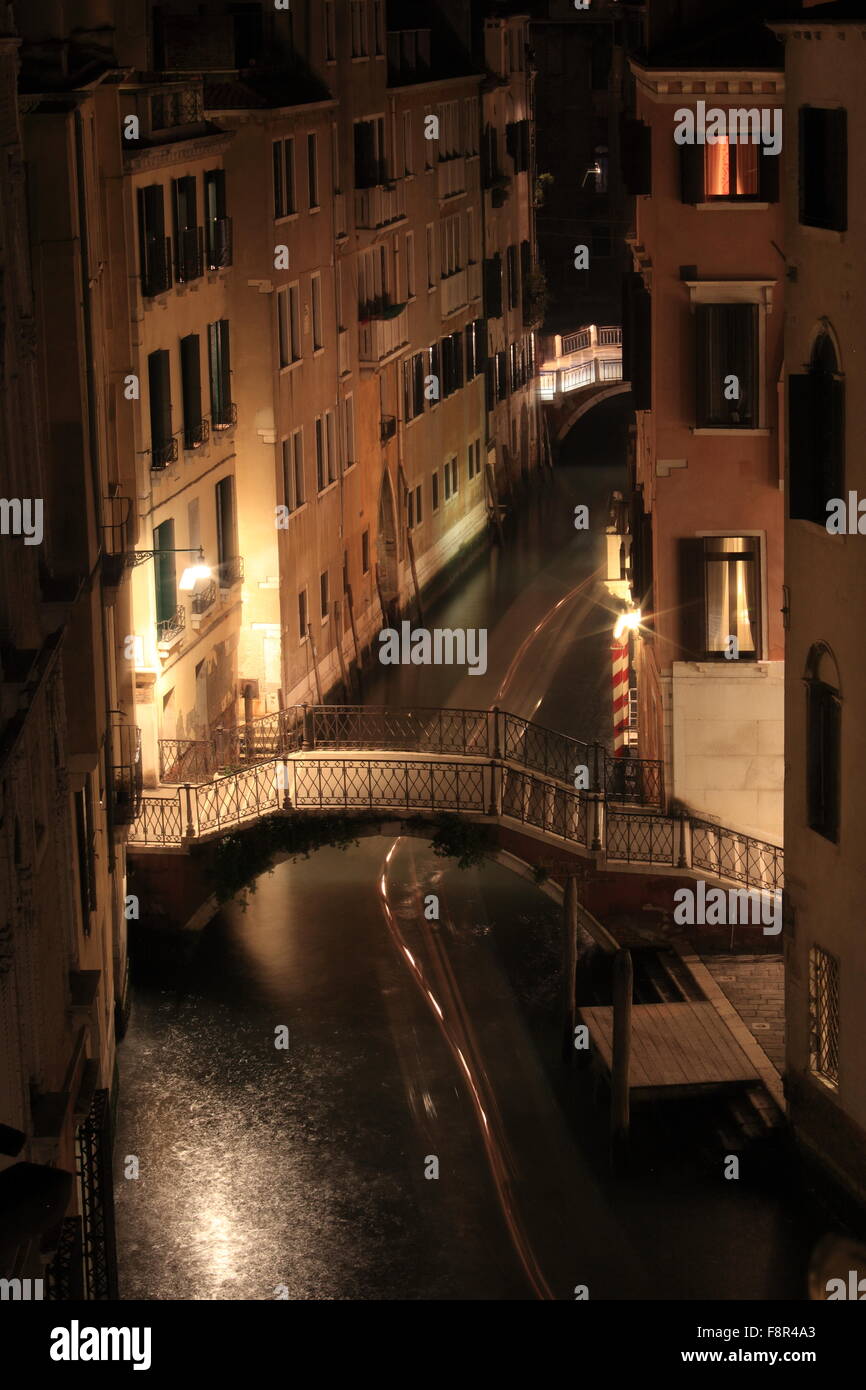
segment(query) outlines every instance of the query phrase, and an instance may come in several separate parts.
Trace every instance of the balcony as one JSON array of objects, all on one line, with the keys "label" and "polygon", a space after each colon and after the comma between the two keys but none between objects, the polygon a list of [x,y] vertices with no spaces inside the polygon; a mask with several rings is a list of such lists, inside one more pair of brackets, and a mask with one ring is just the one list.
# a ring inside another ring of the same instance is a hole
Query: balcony
[{"label": "balcony", "polygon": [[390,184],[379,184],[355,190],[355,224],[358,229],[375,230],[388,225],[405,217],[405,188],[402,179]]},{"label": "balcony", "polygon": [[151,454],[151,471],[160,471],[166,468],[169,464],[177,461],[179,454],[178,439],[174,437],[167,441],[160,444],[153,440]]},{"label": "balcony", "polygon": [[206,238],[205,253],[207,270],[214,271],[231,266],[233,246],[232,235],[232,220],[229,216],[209,219],[206,225]]},{"label": "balcony", "polygon": [[464,193],[466,188],[465,158],[462,155],[440,160],[437,166],[437,194],[439,199],[443,200]]},{"label": "balcony", "polygon": [[115,725],[112,729],[112,783],[113,793],[112,806],[114,822],[118,825],[128,824],[136,819],[139,811],[142,793],[141,737],[139,728],[134,725]]},{"label": "balcony", "polygon": [[390,305],[385,308],[397,311],[389,318],[380,317],[381,311],[374,317],[372,311],[368,317],[359,319],[359,360],[362,365],[378,364],[407,343],[409,338],[408,327],[408,313],[405,305]]},{"label": "balcony", "polygon": [[141,286],[142,295],[146,298],[152,298],[171,289],[173,283],[172,266],[171,237],[146,235],[142,246]]},{"label": "balcony", "polygon": [[221,598],[225,599],[233,588],[242,583],[244,576],[244,562],[243,557],[235,556],[222,561],[214,567],[214,573],[219,586]]},{"label": "balcony", "polygon": [[208,442],[210,434],[210,426],[207,419],[203,418],[199,422],[184,430],[184,450],[191,451],[199,448]]},{"label": "balcony", "polygon": [[202,277],[204,262],[204,236],[202,227],[191,227],[183,230],[176,241],[175,278],[178,284],[183,284]]},{"label": "balcony", "polygon": [[211,423],[213,430],[222,431],[237,425],[237,407],[236,403],[228,401],[223,404],[214,408],[212,412]]},{"label": "balcony", "polygon": [[204,616],[213,606],[217,600],[217,583],[212,578],[193,594],[191,601],[191,626],[195,630],[200,628]]},{"label": "balcony", "polygon": [[173,615],[166,619],[158,621],[156,625],[157,631],[158,646],[162,654],[166,654],[180,638],[186,626],[186,615],[184,606],[178,606]]}]

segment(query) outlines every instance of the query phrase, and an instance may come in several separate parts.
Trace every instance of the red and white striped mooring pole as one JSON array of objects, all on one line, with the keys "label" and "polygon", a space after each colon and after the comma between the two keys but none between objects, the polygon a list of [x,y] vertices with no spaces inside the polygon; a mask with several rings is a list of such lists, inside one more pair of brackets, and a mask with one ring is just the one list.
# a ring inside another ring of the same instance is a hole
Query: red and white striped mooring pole
[{"label": "red and white striped mooring pole", "polygon": [[614,745],[614,756],[619,757],[625,755],[625,736],[629,720],[629,645],[627,635],[624,640],[614,642],[611,647],[612,667],[612,694]]},{"label": "red and white striped mooring pole", "polygon": [[631,610],[620,615],[615,625],[611,647],[612,669],[612,696],[614,747],[614,756],[621,757],[626,754],[626,733],[629,722],[629,632],[637,630],[641,621],[641,610]]}]

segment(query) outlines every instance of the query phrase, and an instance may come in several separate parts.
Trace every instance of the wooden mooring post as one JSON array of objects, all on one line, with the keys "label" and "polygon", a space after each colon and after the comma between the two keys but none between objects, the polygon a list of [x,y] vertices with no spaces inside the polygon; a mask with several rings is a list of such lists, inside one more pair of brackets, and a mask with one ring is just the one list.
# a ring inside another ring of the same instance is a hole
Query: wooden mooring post
[{"label": "wooden mooring post", "polygon": [[610,1148],[611,1163],[614,1168],[622,1165],[628,1145],[630,1122],[629,1078],[630,1074],[631,1023],[633,989],[633,963],[629,949],[620,948],[613,957],[612,968],[613,1035],[611,1077]]}]

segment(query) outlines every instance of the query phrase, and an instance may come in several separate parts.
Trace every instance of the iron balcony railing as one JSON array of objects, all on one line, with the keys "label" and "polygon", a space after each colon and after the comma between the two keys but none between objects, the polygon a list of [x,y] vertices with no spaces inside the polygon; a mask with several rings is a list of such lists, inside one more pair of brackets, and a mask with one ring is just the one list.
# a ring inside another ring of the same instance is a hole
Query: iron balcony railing
[{"label": "iron balcony railing", "polygon": [[231,266],[233,251],[232,221],[230,217],[209,218],[205,226],[205,256],[208,270],[213,271]]},{"label": "iron balcony railing", "polygon": [[219,584],[220,590],[227,590],[242,582],[244,577],[244,559],[240,556],[234,556],[220,562],[214,568],[214,573]]},{"label": "iron balcony railing", "polygon": [[191,600],[191,606],[192,614],[199,617],[208,611],[217,600],[217,586],[215,580],[210,580],[199,590],[194,593]]},{"label": "iron balcony railing", "polygon": [[180,604],[171,617],[157,622],[157,635],[159,644],[168,644],[177,638],[185,630],[186,620],[185,608]]},{"label": "iron balcony railing", "polygon": [[177,461],[179,456],[178,438],[173,436],[170,440],[161,442],[153,441],[151,452],[151,469],[155,471],[165,469],[169,464]]},{"label": "iron balcony railing", "polygon": [[139,813],[143,785],[140,729],[134,725],[115,725],[112,730],[113,813],[116,824],[127,824],[135,820]]},{"label": "iron balcony railing", "polygon": [[202,227],[195,226],[182,229],[176,239],[175,256],[175,279],[178,284],[189,282],[202,276],[204,268],[204,236]]},{"label": "iron balcony railing", "polygon": [[206,417],[202,417],[201,419],[184,430],[184,449],[189,450],[195,450],[208,442],[210,434],[210,424]]},{"label": "iron balcony railing", "polygon": [[212,410],[211,422],[213,430],[225,430],[237,424],[237,406],[235,402],[228,401],[217,406]]},{"label": "iron balcony railing", "polygon": [[164,293],[171,289],[173,281],[172,268],[171,237],[146,235],[142,244],[141,287],[142,295],[148,298]]}]

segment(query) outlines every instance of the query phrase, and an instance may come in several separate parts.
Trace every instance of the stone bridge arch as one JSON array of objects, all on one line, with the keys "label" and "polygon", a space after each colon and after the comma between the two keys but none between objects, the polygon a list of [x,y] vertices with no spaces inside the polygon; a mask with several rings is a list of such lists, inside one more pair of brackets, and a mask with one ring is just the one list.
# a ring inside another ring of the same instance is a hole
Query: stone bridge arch
[{"label": "stone bridge arch", "polygon": [[580,418],[595,406],[610,398],[631,392],[631,383],[626,381],[618,381],[576,391],[546,405],[550,427],[551,440],[556,445],[560,445]]}]

